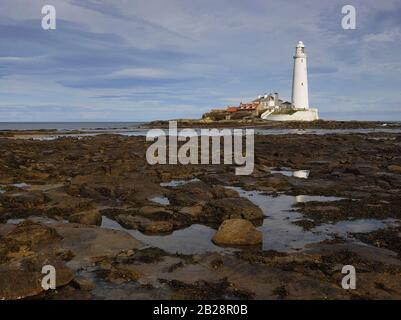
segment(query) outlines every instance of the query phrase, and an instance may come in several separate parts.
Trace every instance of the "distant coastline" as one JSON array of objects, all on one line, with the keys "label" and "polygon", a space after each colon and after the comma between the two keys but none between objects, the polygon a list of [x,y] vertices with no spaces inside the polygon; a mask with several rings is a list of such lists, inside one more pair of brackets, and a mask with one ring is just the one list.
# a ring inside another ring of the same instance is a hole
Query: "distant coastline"
[{"label": "distant coastline", "polygon": [[[208,121],[201,119],[175,119],[179,128],[192,128],[198,130],[205,128],[254,128],[256,134],[266,135],[295,134],[308,134],[361,133],[383,132],[394,133],[401,131],[401,122],[365,121],[333,121],[321,120],[310,122],[299,121],[285,122],[270,121],[261,119]],[[0,122],[0,138],[51,140],[66,137],[74,138],[79,137],[89,137],[101,134],[132,136],[146,136],[148,130],[156,128],[164,129],[168,129],[169,125],[169,120],[157,120],[149,122]]]},{"label": "distant coastline", "polygon": [[111,130],[123,130],[136,128],[146,122],[121,122],[115,121],[117,122],[0,122],[0,131],[11,130],[35,130],[58,131],[70,131],[74,130],[83,131]]},{"label": "distant coastline", "polygon": [[168,127],[169,121],[176,121],[179,127],[241,127],[276,128],[318,128],[323,129],[364,128],[387,127],[392,128],[401,127],[401,121],[376,121],[354,120],[321,120],[310,122],[295,121],[282,123],[266,120],[257,119],[221,120],[212,121],[201,119],[172,119],[170,120],[163,120],[123,122],[116,121],[106,122],[7,122],[0,122],[0,132],[27,131],[54,132],[79,132],[118,131],[135,130],[141,128],[163,128]]}]

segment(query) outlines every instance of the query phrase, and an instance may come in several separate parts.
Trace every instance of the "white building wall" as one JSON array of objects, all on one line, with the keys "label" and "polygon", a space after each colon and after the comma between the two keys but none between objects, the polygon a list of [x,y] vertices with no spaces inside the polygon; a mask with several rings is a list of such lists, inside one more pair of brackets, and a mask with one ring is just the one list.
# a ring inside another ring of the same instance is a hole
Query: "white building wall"
[{"label": "white building wall", "polygon": [[262,119],[274,121],[311,121],[318,120],[319,118],[317,109],[310,109],[306,110],[300,110],[290,115],[288,114],[268,114],[267,112],[261,116],[263,118]]}]

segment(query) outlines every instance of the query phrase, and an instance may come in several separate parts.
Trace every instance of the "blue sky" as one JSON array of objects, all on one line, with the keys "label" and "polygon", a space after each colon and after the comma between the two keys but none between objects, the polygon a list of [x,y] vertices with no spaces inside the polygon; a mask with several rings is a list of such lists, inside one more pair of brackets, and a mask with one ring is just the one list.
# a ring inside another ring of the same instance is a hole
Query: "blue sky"
[{"label": "blue sky", "polygon": [[[292,57],[297,40],[304,41],[308,55],[310,100],[311,106],[319,108],[321,117],[326,119],[401,120],[401,2],[397,0],[324,1],[320,0],[295,1],[285,0],[197,0],[112,0],[0,0],[0,121],[140,121],[156,119],[187,118],[199,117],[208,110],[249,100],[260,94],[278,91],[283,99],[291,99]],[[57,29],[46,31],[41,28],[41,8],[48,3],[54,5],[57,11]],[[343,30],[341,26],[341,7],[346,4],[355,5],[357,15],[357,30]]]}]

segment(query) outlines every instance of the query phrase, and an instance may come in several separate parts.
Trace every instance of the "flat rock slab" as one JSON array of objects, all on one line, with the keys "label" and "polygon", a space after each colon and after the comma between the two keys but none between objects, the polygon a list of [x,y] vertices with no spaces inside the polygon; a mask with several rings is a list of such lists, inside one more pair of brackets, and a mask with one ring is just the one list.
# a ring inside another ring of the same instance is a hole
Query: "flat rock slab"
[{"label": "flat rock slab", "polygon": [[91,262],[93,258],[101,256],[115,256],[120,252],[125,250],[136,249],[143,247],[142,243],[131,236],[128,233],[116,230],[106,229],[93,226],[84,226],[76,224],[67,224],[55,224],[53,226],[64,239],[60,243],[61,248],[71,250],[75,256],[68,264],[72,269],[78,268]]},{"label": "flat rock slab", "polygon": [[[18,263],[12,262],[6,264],[0,265],[0,300],[21,299],[38,295],[45,291],[42,285],[42,280],[44,276],[41,272],[42,266],[47,265],[55,266],[56,274],[56,287],[58,288],[66,285],[72,281],[74,277],[73,272],[67,267],[57,257],[51,256],[35,255],[19,261],[22,266],[21,269],[17,269]],[[29,264],[31,270],[24,269],[26,264]]]}]

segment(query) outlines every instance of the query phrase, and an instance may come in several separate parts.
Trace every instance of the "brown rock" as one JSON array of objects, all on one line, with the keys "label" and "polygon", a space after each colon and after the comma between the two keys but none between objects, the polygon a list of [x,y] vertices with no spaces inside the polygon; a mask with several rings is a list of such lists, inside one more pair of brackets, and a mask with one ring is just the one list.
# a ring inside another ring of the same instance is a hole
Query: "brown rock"
[{"label": "brown rock", "polygon": [[194,182],[188,183],[181,186],[176,187],[169,196],[170,202],[176,205],[183,205],[188,206],[197,204],[203,201],[207,201],[213,198],[213,188],[209,185],[204,182],[200,181],[196,181]]},{"label": "brown rock", "polygon": [[101,225],[102,220],[102,216],[100,214],[98,210],[94,209],[86,211],[85,211],[74,214],[69,217],[69,221],[86,225]]},{"label": "brown rock", "polygon": [[162,217],[166,219],[167,219],[171,216],[172,212],[171,211],[159,206],[143,206],[138,210],[138,214],[143,216],[151,218],[154,217]]},{"label": "brown rock", "polygon": [[164,221],[156,220],[154,221],[144,217],[140,216],[132,216],[122,214],[124,215],[118,215],[116,219],[120,224],[126,228],[131,229],[137,229],[141,231],[141,232],[153,234],[155,233],[159,234],[172,232],[174,229],[174,223],[171,221]]},{"label": "brown rock", "polygon": [[168,233],[173,231],[174,229],[174,225],[172,222],[168,221],[156,221],[146,220],[148,221],[143,220],[139,225],[139,230],[145,233],[154,233],[158,234],[163,233]]},{"label": "brown rock", "polygon": [[106,257],[115,256],[124,250],[137,249],[144,245],[127,232],[90,226],[65,223],[56,226],[57,232],[61,234],[64,238],[62,242],[63,249],[70,250],[74,253],[74,257],[68,264],[71,268],[76,269],[80,268],[84,265],[91,264],[91,261],[97,257]]},{"label": "brown rock", "polygon": [[255,228],[252,223],[244,219],[230,219],[224,221],[221,225],[216,233],[213,238],[213,242],[219,245],[246,246],[249,245],[257,245],[262,243],[262,233]]},{"label": "brown rock", "polygon": [[17,246],[21,247],[23,246],[27,247],[32,248],[38,245],[47,244],[56,241],[58,241],[63,238],[57,233],[55,229],[40,223],[33,222],[29,220],[27,220],[18,224],[15,229],[10,232],[4,236],[3,240],[9,243],[12,243],[14,247]]},{"label": "brown rock", "polygon": [[89,291],[94,289],[95,287],[95,283],[91,280],[86,278],[80,277],[76,277],[74,280],[74,282],[75,286],[79,288],[80,290]]},{"label": "brown rock", "polygon": [[220,199],[214,199],[208,202],[205,208],[204,212],[201,216],[201,220],[207,222],[215,222],[220,223],[225,220],[235,218],[240,219],[244,219],[254,221],[262,220],[264,216],[262,211],[259,207],[254,204],[249,200],[245,198],[224,198]]},{"label": "brown rock", "polygon": [[29,209],[37,207],[43,205],[47,200],[43,193],[39,191],[33,191],[31,192],[26,192],[6,194],[1,195],[1,200],[2,204],[6,207],[13,208],[20,208]]},{"label": "brown rock", "polygon": [[258,181],[258,185],[267,187],[271,187],[278,190],[285,190],[291,187],[286,177],[284,177],[278,174],[276,174],[276,175],[260,181]]},{"label": "brown rock", "polygon": [[41,284],[40,273],[36,272],[28,272],[24,270],[7,270],[3,271],[0,271],[0,300],[10,300],[21,299],[27,297],[34,296],[40,294],[43,290]]},{"label": "brown rock", "polygon": [[400,173],[401,175],[401,166],[397,165],[390,165],[386,168],[390,171],[396,173]]},{"label": "brown rock", "polygon": [[[17,261],[15,260],[7,264],[3,264],[0,268],[0,300],[19,299],[35,296],[45,291],[44,290],[41,285],[44,274],[42,274],[42,267],[46,265],[51,265],[55,267],[56,273],[56,288],[64,286],[72,281],[74,277],[73,272],[55,257],[51,256],[33,254],[26,258]],[[15,270],[15,265],[20,265],[20,269]]]},{"label": "brown rock", "polygon": [[140,278],[140,274],[137,272],[128,268],[120,267],[112,267],[111,269],[106,271],[107,278],[111,281],[117,283],[121,283],[138,280]]},{"label": "brown rock", "polygon": [[199,218],[203,210],[203,206],[199,204],[200,205],[190,206],[184,207],[180,209],[179,213],[190,216],[192,219],[196,219]]},{"label": "brown rock", "polygon": [[239,197],[239,193],[235,190],[218,185],[213,188],[213,193],[214,197],[219,198],[232,198]]}]

